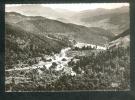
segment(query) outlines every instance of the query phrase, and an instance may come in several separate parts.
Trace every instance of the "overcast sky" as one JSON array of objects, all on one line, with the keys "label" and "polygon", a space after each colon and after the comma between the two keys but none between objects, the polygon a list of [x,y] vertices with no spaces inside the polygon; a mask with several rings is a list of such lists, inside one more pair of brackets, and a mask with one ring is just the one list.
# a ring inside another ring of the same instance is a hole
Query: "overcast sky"
[{"label": "overcast sky", "polygon": [[[95,9],[100,8],[111,9],[118,8],[124,6],[129,6],[129,3],[76,3],[72,4],[36,4],[39,5],[46,7],[49,7],[53,9],[58,9],[56,8],[63,9],[74,11],[80,11],[90,9]],[[29,5],[27,4],[6,4],[6,7],[11,7],[25,5]]]}]

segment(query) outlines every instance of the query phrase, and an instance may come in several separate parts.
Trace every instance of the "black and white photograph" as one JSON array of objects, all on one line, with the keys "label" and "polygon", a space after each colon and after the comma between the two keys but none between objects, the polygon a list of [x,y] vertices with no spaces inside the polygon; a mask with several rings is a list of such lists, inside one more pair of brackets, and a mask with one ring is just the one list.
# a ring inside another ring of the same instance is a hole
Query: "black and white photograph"
[{"label": "black and white photograph", "polygon": [[64,92],[73,91],[130,91],[130,3],[88,3],[48,4],[42,3],[44,4],[6,4],[5,7],[5,92],[49,92],[66,91]]}]

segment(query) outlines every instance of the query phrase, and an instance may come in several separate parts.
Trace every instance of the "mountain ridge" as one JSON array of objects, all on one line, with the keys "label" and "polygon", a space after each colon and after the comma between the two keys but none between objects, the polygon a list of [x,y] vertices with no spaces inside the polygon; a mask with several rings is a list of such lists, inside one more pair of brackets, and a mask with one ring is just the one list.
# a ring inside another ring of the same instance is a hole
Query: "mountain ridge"
[{"label": "mountain ridge", "polygon": [[[72,39],[76,39],[83,42],[94,42],[98,44],[103,43],[105,43],[109,39],[113,37],[113,34],[108,31],[106,31],[106,30],[94,27],[93,29],[91,26],[91,28],[81,25],[71,24],[73,23],[64,23],[59,21],[46,18],[42,17],[36,17],[26,16],[22,18],[23,17],[18,17],[18,19],[15,18],[17,17],[15,16],[10,16],[10,13],[7,13],[6,16],[6,22],[12,23],[12,21],[14,22],[13,23],[21,28],[30,32],[41,33],[41,34],[48,33],[53,33],[51,34],[57,33],[61,33],[63,35],[68,35],[72,37],[74,38]],[[12,19],[15,19],[15,20],[10,20]],[[17,20],[18,21],[14,21],[16,20]],[[17,23],[14,23],[15,22]]]}]

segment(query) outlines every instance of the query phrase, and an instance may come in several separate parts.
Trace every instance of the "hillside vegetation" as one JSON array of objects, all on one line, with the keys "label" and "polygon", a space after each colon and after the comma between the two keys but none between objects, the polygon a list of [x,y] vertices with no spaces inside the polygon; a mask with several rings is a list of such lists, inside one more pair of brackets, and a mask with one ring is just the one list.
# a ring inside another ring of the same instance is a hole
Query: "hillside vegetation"
[{"label": "hillside vegetation", "polygon": [[70,42],[66,39],[61,40],[57,40],[52,38],[51,39],[46,37],[47,36],[41,35],[40,35],[28,32],[24,30],[19,27],[16,27],[13,25],[6,24],[5,34],[6,34],[5,40],[6,44],[5,46],[6,56],[6,64],[9,66],[13,65],[11,64],[15,64],[20,63],[17,61],[21,60],[23,62],[27,61],[28,58],[38,57],[46,54],[50,54],[49,55],[54,52],[55,53],[59,53],[61,49],[70,45]]},{"label": "hillside vegetation", "polygon": [[[71,38],[81,42],[91,43],[92,42],[96,44],[102,45],[103,44],[110,40],[110,39],[115,36],[112,33],[101,28],[92,27],[90,28],[84,26],[72,24],[70,23],[65,23],[55,20],[53,20],[38,16],[32,17],[34,16],[26,16],[13,12],[8,12],[10,13],[6,13],[6,22],[13,24],[13,23],[24,30],[32,33],[41,34],[48,33],[55,34],[57,33],[68,36],[69,37],[73,37]],[[10,20],[11,19],[13,20]]]}]

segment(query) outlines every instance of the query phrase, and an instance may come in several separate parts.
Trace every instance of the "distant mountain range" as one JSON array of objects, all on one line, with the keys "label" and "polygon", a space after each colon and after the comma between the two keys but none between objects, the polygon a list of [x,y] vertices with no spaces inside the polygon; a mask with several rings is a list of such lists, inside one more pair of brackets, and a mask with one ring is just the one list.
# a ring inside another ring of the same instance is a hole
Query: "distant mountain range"
[{"label": "distant mountain range", "polygon": [[73,15],[74,13],[75,15],[75,12],[66,10],[64,9],[54,9],[47,7],[35,4],[31,4],[33,5],[25,5],[10,7],[6,7],[6,11],[11,12],[17,12],[24,15],[31,16],[41,16],[46,17],[52,19],[65,18]]},{"label": "distant mountain range", "polygon": [[89,27],[97,27],[102,28],[109,31],[115,35],[119,35],[118,34],[123,32],[123,30],[125,30],[129,28],[129,19],[130,21],[129,12],[129,8],[128,6],[124,6],[119,8],[111,9],[106,9],[100,8],[92,10],[90,9],[78,12],[75,12],[63,9],[54,9],[47,7],[46,7],[39,5],[20,5],[22,6],[9,7],[5,8],[10,12],[11,11],[15,11],[20,13],[24,15],[31,16],[40,16],[55,20],[57,20],[66,23],[73,23],[79,25],[81,25]]},{"label": "distant mountain range", "polygon": [[19,28],[31,33],[42,34],[50,33],[53,34],[60,33],[58,34],[64,35],[81,42],[91,43],[98,44],[100,45],[105,43],[111,39],[111,38],[115,36],[110,32],[101,28],[95,27],[88,27],[80,25],[76,25],[71,23],[65,23],[55,20],[54,20],[39,16],[25,16],[21,14],[14,12],[9,12],[5,14],[5,19],[6,23],[11,24],[14,26],[20,27]]},{"label": "distant mountain range", "polygon": [[83,11],[77,14],[76,14],[73,16],[71,17],[77,22],[81,24],[89,27],[94,26],[94,27],[98,27],[108,30],[114,34],[116,35],[123,32],[123,30],[125,30],[129,28],[130,17],[129,14],[129,7],[125,6],[124,7],[113,9],[99,9],[101,8],[94,10],[89,10]]}]

